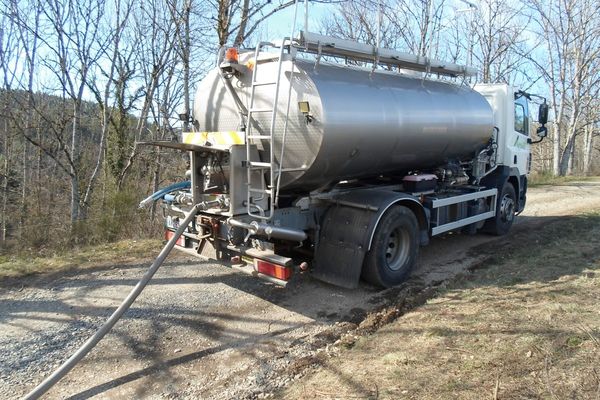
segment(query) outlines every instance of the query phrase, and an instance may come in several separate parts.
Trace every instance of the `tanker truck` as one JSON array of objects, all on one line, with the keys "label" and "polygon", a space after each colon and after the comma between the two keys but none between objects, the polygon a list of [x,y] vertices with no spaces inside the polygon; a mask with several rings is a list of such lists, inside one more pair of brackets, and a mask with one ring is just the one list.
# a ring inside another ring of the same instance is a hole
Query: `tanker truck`
[{"label": "tanker truck", "polygon": [[[467,78],[477,73],[472,68],[304,31],[298,37],[277,43],[261,42],[253,49],[221,48],[216,65],[199,84],[191,116],[182,116],[193,126],[176,140],[148,143],[189,152],[189,181],[179,183],[159,192],[165,216],[165,236],[169,240],[189,212],[197,214],[178,240],[176,248],[284,286],[296,270],[309,271],[316,279],[347,288],[355,288],[361,278],[376,286],[391,287],[404,281],[415,264],[420,247],[428,244],[431,237],[453,231],[474,234],[480,231],[498,235],[508,234],[516,215],[525,208],[532,138],[529,105],[532,95],[505,84],[467,84]],[[545,101],[539,106],[537,137],[545,137],[548,108]]]}]

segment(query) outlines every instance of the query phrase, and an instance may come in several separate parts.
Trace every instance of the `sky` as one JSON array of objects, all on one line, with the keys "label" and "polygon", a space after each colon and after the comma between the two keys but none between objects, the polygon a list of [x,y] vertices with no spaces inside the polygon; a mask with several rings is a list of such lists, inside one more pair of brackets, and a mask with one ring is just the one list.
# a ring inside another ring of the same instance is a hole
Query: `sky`
[{"label": "sky", "polygon": [[[270,17],[263,26],[261,39],[266,40],[274,39],[289,35],[294,13],[294,6],[291,6]],[[308,19],[308,31],[314,32],[318,32],[321,26],[321,22],[326,16],[336,12],[339,5],[344,0],[322,0],[325,1],[331,1],[332,4],[326,4],[322,2],[316,2],[309,0],[308,9],[309,18]],[[298,4],[298,10],[296,28],[296,34],[299,30],[305,30],[305,2],[301,0]],[[458,10],[458,13],[465,15],[464,11],[469,11],[465,1],[459,0],[446,1],[444,7],[451,9]],[[471,4],[477,5],[478,1],[474,0]],[[374,4],[377,0],[372,0]]]},{"label": "sky", "polygon": [[[277,39],[290,35],[291,27],[294,17],[294,5],[285,9],[269,18],[263,26],[261,38],[266,40]],[[322,18],[329,13],[335,12],[337,4],[326,4],[309,2],[308,7],[308,31],[318,31],[320,27]],[[302,2],[297,4],[298,10],[295,34],[296,37],[299,30],[305,30],[305,4]]]},{"label": "sky", "polygon": [[[294,5],[283,10],[266,20],[259,33],[257,39],[264,40],[278,40],[286,36],[289,36],[294,15]],[[309,0],[308,7],[308,31],[317,32],[321,30],[322,22],[329,15],[335,13],[340,4],[344,0]],[[471,15],[469,12],[471,6],[479,7],[479,0],[446,0],[444,3],[444,13],[446,17],[452,19],[467,18]],[[305,2],[301,0],[298,4],[298,10],[295,34],[297,37],[299,30],[305,30]],[[525,89],[542,94],[546,94],[548,88],[541,87],[539,82],[522,82]],[[314,1],[330,1],[334,4],[328,4]],[[371,0],[376,8],[377,0]],[[510,4],[512,0],[507,0]],[[526,87],[533,84],[530,88]],[[417,0],[414,5],[417,6]]]}]

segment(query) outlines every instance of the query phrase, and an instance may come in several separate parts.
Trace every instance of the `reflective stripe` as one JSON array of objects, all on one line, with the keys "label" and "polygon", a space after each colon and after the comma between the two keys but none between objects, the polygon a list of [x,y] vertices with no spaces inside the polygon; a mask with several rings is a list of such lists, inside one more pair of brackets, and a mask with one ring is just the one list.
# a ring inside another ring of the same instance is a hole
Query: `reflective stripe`
[{"label": "reflective stripe", "polygon": [[208,143],[212,145],[224,146],[238,144],[244,144],[244,136],[243,132],[231,131],[227,131],[223,132],[182,132],[182,142],[185,144],[206,145]]}]

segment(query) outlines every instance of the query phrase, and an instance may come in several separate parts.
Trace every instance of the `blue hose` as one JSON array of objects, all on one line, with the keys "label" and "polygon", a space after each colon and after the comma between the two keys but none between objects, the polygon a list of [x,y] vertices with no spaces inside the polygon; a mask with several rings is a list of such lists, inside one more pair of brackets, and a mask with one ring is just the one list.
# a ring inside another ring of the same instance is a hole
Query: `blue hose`
[{"label": "blue hose", "polygon": [[156,201],[162,198],[167,194],[179,190],[187,189],[191,188],[191,181],[182,181],[184,182],[179,182],[166,187],[159,190],[143,200],[139,204],[139,208],[143,208],[147,204],[151,202]]},{"label": "blue hose", "polygon": [[175,200],[176,196],[172,194],[165,194],[163,198],[163,202],[164,201],[168,203],[172,203],[176,201]]}]

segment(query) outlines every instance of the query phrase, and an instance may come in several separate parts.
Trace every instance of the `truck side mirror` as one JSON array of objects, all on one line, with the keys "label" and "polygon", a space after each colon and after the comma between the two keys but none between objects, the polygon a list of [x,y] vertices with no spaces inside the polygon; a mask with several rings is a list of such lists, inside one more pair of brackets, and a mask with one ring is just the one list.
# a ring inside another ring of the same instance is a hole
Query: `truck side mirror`
[{"label": "truck side mirror", "polygon": [[547,131],[548,131],[546,127],[545,126],[541,126],[537,128],[536,132],[537,136],[541,138],[545,138],[547,135]]},{"label": "truck side mirror", "polygon": [[548,115],[549,109],[548,105],[544,102],[545,103],[540,104],[538,112],[538,121],[541,125],[545,125],[548,121]]}]

